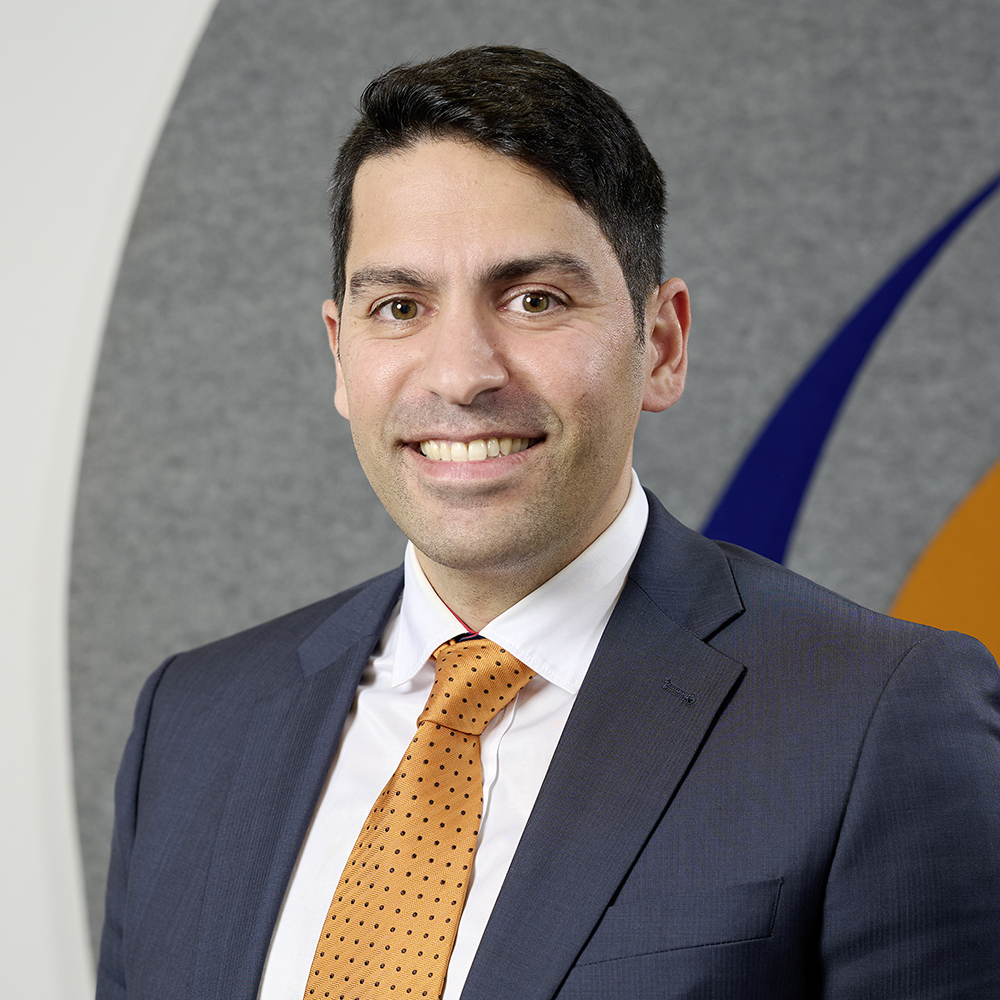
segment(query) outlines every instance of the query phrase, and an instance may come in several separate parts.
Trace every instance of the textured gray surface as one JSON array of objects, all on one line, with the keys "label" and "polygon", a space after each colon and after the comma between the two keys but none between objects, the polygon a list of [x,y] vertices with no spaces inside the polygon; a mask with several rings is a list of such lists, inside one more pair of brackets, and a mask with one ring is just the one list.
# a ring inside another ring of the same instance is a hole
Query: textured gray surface
[{"label": "textured gray surface", "polygon": [[[641,423],[636,461],[640,474],[683,521],[698,526],[765,416],[826,338],[896,261],[1000,167],[1000,7],[992,0],[817,4],[797,2],[589,2],[222,0],[191,67],[154,159],[122,265],[100,363],[80,484],[71,591],[71,668],[78,799],[92,917],[98,922],[111,821],[111,784],[140,682],[163,656],[324,596],[396,563],[403,543],[363,478],[332,400],[333,371],[318,310],[328,288],[324,190],[330,163],[363,84],[385,66],[475,43],[509,42],[546,48],[611,90],[629,108],[667,173],[672,197],[666,261],[692,286],[695,313],[689,393],[673,411]],[[792,566],[871,605],[886,607],[910,563],[949,510],[1000,453],[1000,346],[997,335],[1000,203],[990,206],[945,254],[896,318],[856,387],[815,480],[792,550]]]},{"label": "textured gray surface", "polygon": [[829,442],[800,523],[789,565],[866,605],[886,610],[917,555],[956,505],[1000,456],[1000,197],[995,196],[932,267],[883,336],[882,342],[857,382],[851,398]]}]

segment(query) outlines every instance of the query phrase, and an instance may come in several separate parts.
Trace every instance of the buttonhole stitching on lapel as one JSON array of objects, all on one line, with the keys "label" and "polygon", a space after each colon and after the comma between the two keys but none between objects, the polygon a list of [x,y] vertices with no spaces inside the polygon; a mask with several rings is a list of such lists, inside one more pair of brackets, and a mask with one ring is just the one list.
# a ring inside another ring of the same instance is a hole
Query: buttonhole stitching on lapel
[{"label": "buttonhole stitching on lapel", "polygon": [[693,705],[696,701],[696,696],[684,691],[672,683],[672,678],[668,678],[663,688],[670,691],[680,697],[689,705]]}]

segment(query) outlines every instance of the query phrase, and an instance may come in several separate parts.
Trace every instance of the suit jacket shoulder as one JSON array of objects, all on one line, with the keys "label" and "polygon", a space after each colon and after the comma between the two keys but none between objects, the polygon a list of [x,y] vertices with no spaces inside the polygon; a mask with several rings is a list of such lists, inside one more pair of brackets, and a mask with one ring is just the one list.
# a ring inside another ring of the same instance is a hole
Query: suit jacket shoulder
[{"label": "suit jacket shoulder", "polygon": [[167,660],[148,680],[140,696],[115,790],[115,821],[98,976],[99,998],[253,997],[283,894],[362,673],[402,587],[401,569],[293,613]]},{"label": "suit jacket shoulder", "polygon": [[879,998],[988,997],[1000,995],[1000,808],[1000,670],[977,642],[872,613],[750,552],[706,540],[678,523],[651,497],[649,528],[560,742],[469,975],[462,1000],[625,998]]}]

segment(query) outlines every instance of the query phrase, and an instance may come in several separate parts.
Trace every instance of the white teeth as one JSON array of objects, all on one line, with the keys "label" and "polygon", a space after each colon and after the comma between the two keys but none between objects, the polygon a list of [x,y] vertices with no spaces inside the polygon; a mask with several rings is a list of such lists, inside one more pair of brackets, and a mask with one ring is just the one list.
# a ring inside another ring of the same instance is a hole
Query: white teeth
[{"label": "white teeth", "polygon": [[467,443],[458,441],[428,440],[420,442],[420,452],[433,461],[476,462],[517,453],[528,448],[530,444],[530,439],[512,438],[503,438],[477,439]]}]

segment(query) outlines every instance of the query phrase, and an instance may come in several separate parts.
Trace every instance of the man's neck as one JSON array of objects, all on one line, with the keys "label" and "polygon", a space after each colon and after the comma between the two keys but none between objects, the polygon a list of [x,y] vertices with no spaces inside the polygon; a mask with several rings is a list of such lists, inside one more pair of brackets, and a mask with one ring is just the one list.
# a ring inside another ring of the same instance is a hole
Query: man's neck
[{"label": "man's neck", "polygon": [[416,548],[417,559],[428,581],[442,601],[470,631],[478,632],[490,622],[536,590],[567,566],[591,545],[618,516],[628,496],[628,489],[605,524],[603,520],[571,543],[550,553],[548,558],[471,569],[448,567],[436,562]]},{"label": "man's neck", "polygon": [[428,581],[442,601],[471,632],[478,632],[490,622],[543,584],[571,561],[573,557],[555,562],[550,566],[534,568],[534,573],[527,567],[505,567],[502,571],[472,572],[446,567],[436,563],[417,549],[417,559]]}]

